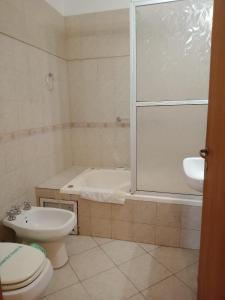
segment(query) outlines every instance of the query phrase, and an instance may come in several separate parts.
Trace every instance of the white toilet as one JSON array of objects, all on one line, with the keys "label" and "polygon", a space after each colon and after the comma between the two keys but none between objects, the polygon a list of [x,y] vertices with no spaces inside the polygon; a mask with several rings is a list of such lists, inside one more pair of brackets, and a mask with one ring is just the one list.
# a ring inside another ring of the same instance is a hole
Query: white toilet
[{"label": "white toilet", "polygon": [[35,300],[39,299],[47,287],[52,277],[53,273],[53,269],[50,262],[41,251],[29,246],[21,244],[11,243],[0,243],[0,271],[1,285],[3,293],[3,300]]}]

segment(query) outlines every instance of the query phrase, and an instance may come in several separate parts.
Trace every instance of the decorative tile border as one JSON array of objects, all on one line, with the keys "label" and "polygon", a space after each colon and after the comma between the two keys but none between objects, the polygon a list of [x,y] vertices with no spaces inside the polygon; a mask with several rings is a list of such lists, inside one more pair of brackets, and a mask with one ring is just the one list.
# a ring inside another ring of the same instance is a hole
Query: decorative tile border
[{"label": "decorative tile border", "polygon": [[24,129],[6,133],[0,133],[0,143],[4,143],[27,137],[33,136],[39,134],[43,134],[60,130],[75,128],[130,128],[130,123],[128,119],[127,121],[115,122],[72,122],[52,125],[35,128]]},{"label": "decorative tile border", "polygon": [[128,120],[123,120],[125,121],[109,122],[71,122],[72,128],[117,128],[115,127],[129,128],[130,126],[130,121]]},{"label": "decorative tile border", "polygon": [[59,130],[71,128],[71,123],[63,123],[65,124],[60,124],[45,126],[37,128],[33,128],[18,130],[13,132],[5,133],[1,133],[0,136],[0,143],[8,142],[11,141],[15,140],[32,136],[39,134],[45,134],[43,133],[53,132]]}]

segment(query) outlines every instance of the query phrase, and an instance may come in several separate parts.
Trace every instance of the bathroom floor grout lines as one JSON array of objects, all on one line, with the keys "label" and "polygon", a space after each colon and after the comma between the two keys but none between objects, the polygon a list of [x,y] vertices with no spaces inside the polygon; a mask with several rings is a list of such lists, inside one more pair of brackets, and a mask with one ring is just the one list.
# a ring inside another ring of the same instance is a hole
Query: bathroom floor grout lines
[{"label": "bathroom floor grout lines", "polygon": [[[155,250],[164,247],[158,246],[158,247],[148,251],[139,243],[131,242],[129,243],[135,244],[141,248],[145,252],[133,257],[129,258],[129,259],[118,264],[116,264],[110,256],[103,248],[104,245],[111,243],[116,240],[111,239],[111,240],[104,242],[106,243],[97,242],[94,237],[90,237],[98,244],[84,250],[79,251],[78,253],[70,254],[68,263],[71,269],[77,278],[77,282],[58,289],[57,290],[47,294],[41,299],[46,299],[48,296],[55,295],[61,291],[69,288],[78,284],[82,284],[81,285],[89,296],[91,300],[91,296],[86,287],[83,283],[84,281],[89,280],[99,275],[111,270],[115,268],[122,274],[126,277],[126,278],[137,291],[137,294],[135,294],[126,298],[128,300],[133,297],[141,294],[143,298],[147,299],[143,294],[144,291],[150,288],[155,286],[171,277],[174,277],[188,288],[192,293],[196,294],[196,291],[192,288],[185,282],[177,276],[177,274],[192,266],[196,264],[198,260],[198,256],[196,254],[196,261],[187,265],[183,268],[175,272],[171,271],[167,266],[157,260],[151,253],[151,252]],[[121,265],[135,259],[147,254],[154,260],[159,264],[165,268],[171,274],[153,284],[151,284],[147,287],[143,289],[138,288],[131,280],[119,267]],[[99,272],[82,280],[81,280],[76,272],[72,266],[70,262],[70,258],[74,256],[79,255],[94,249],[99,249],[106,255],[108,259],[112,262],[113,266],[109,268]]]}]

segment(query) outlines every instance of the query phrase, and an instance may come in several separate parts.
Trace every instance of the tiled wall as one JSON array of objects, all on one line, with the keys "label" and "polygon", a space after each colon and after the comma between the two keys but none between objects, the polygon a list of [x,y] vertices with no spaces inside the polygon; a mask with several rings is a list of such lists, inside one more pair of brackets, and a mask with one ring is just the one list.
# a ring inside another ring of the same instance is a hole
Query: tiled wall
[{"label": "tiled wall", "polygon": [[137,242],[176,247],[195,249],[199,249],[200,239],[201,211],[201,207],[188,205],[176,204],[158,203],[155,201],[126,200],[125,205],[103,203],[82,199],[75,195],[61,194],[58,189],[38,188],[36,190],[37,202],[41,198],[43,198],[78,201],[78,218],[79,234],[84,235],[133,241]]},{"label": "tiled wall", "polygon": [[[80,122],[80,126],[75,127],[72,131],[73,163],[88,166],[106,167],[123,166],[129,165],[129,119],[129,13],[127,9],[114,11],[66,17],[65,20],[68,46],[69,72],[69,78],[71,105],[72,122]],[[116,117],[120,117],[125,126],[121,126],[116,121]]]},{"label": "tiled wall", "polygon": [[[65,55],[64,30],[64,18],[55,11],[43,0],[1,0],[0,5],[0,220],[12,204],[20,203],[24,200],[34,200],[34,187],[65,168],[72,164],[71,156],[70,123],[70,108],[68,92],[67,63],[64,59]],[[54,76],[54,91],[49,91],[46,86],[45,79],[48,72],[52,72]]]},{"label": "tiled wall", "polygon": [[200,235],[201,207],[189,206],[173,204],[169,204],[145,201],[126,200],[125,205],[121,205],[102,203],[79,199],[79,222],[80,234],[85,235],[89,235],[117,239],[168,246],[177,247],[199,249]]}]

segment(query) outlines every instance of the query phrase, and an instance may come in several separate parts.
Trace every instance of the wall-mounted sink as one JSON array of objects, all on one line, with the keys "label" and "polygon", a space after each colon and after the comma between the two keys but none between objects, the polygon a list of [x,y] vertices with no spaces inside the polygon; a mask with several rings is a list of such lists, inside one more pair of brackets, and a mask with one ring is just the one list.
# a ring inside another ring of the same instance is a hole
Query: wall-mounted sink
[{"label": "wall-mounted sink", "polygon": [[183,166],[184,172],[186,176],[188,185],[193,189],[197,190],[197,191],[201,192],[203,191],[204,173],[205,162],[203,158],[199,157],[188,157],[183,160]]}]

